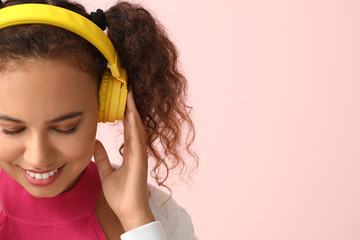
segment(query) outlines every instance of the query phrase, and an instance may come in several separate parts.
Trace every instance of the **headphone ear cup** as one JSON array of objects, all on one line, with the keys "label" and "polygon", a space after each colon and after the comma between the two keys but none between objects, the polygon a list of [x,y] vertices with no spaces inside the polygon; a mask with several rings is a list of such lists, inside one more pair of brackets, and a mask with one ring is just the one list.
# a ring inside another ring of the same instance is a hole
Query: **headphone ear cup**
[{"label": "headphone ear cup", "polygon": [[[101,81],[99,91],[99,105],[98,118],[98,122],[107,122],[107,117],[104,117],[108,115],[108,107],[106,107],[106,101],[109,89],[109,82],[111,74],[110,74],[108,70],[106,70],[103,75]],[[107,109],[107,113],[105,113],[105,109]],[[111,85],[110,88],[112,87]]]},{"label": "headphone ear cup", "polygon": [[[98,122],[113,122],[116,120],[122,120],[124,115],[125,108],[127,95],[127,88],[118,80],[112,76],[110,71],[106,70],[103,75],[100,86],[99,93],[99,103]],[[127,75],[125,70],[121,67],[120,72],[121,76],[127,81]]]}]

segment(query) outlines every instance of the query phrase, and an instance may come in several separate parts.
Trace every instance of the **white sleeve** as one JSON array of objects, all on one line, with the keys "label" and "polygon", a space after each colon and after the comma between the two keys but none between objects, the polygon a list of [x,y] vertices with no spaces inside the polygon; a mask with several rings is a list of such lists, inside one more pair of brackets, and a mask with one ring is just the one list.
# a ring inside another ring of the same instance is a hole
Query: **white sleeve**
[{"label": "white sleeve", "polygon": [[151,192],[151,196],[149,199],[149,203],[153,214],[156,220],[161,222],[164,231],[168,240],[198,240],[194,233],[194,230],[191,218],[187,211],[182,207],[172,198],[169,199],[169,195],[157,188],[149,184],[149,186]]},{"label": "white sleeve", "polygon": [[149,223],[124,233],[120,237],[121,240],[167,240],[165,232],[162,225],[160,221],[155,221],[150,223]]}]

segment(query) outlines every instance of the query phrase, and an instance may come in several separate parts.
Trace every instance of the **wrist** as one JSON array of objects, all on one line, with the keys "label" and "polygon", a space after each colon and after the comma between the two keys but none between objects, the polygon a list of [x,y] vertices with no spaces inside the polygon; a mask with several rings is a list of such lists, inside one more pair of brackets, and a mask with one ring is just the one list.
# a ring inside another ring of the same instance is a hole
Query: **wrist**
[{"label": "wrist", "polygon": [[118,217],[122,225],[125,232],[126,232],[144,225],[155,221],[155,219],[151,211],[147,211],[147,212],[140,215],[139,216],[127,217],[121,216],[123,217]]}]

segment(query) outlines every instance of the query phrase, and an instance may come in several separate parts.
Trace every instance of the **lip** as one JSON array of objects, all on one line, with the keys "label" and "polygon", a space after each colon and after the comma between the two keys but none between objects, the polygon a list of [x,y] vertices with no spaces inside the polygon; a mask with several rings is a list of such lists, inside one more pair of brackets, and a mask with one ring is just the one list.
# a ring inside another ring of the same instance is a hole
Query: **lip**
[{"label": "lip", "polygon": [[[52,176],[47,179],[36,179],[29,176],[26,171],[28,171],[26,170],[22,169],[23,172],[25,177],[30,184],[37,186],[47,186],[55,182],[59,176],[63,169],[64,165],[62,167],[58,168],[58,171]],[[48,170],[50,171],[41,171],[43,172],[35,171],[30,171],[35,173],[40,173],[49,172],[53,170]],[[29,171],[31,170],[28,170]]]}]

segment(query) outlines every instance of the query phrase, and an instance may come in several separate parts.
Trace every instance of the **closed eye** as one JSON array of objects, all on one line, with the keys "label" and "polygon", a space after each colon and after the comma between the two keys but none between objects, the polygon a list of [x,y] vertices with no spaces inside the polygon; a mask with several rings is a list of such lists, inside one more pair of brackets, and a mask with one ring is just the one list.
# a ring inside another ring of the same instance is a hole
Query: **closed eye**
[{"label": "closed eye", "polygon": [[[68,130],[64,131],[57,129],[53,128],[52,130],[53,130],[58,133],[61,134],[66,135],[71,134],[77,131],[78,129],[77,130],[77,125],[72,128]],[[10,131],[6,129],[3,128],[2,130],[2,134],[3,133],[7,135],[15,135],[19,134],[24,131],[25,131],[26,128],[23,128],[19,130],[15,131]]]},{"label": "closed eye", "polygon": [[24,128],[21,129],[17,131],[10,131],[6,129],[2,129],[2,133],[6,134],[7,135],[15,135],[20,133],[24,131],[26,129]]},{"label": "closed eye", "polygon": [[71,134],[77,131],[78,130],[77,128],[77,124],[76,126],[66,131],[59,130],[54,128],[55,129],[52,129],[58,133],[66,135]]}]

